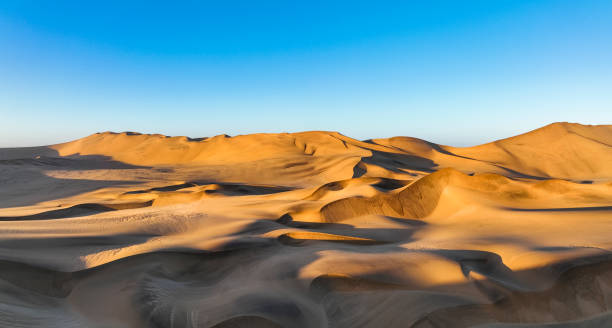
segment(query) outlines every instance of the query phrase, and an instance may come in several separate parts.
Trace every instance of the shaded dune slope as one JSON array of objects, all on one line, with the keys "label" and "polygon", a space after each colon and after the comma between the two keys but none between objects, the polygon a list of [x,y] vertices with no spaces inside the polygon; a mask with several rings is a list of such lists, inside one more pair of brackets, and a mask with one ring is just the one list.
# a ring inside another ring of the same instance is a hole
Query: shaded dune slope
[{"label": "shaded dune slope", "polygon": [[[321,275],[303,283],[277,278],[297,276],[300,267],[313,258],[304,257],[292,262],[288,256],[278,260],[267,258],[276,248],[268,247],[205,254],[196,254],[172,252],[153,253],[130,257],[92,269],[69,273],[50,270],[8,261],[0,261],[0,284],[5,292],[0,297],[0,321],[13,327],[88,327],[92,325],[82,315],[106,316],[107,321],[114,317],[137,327],[317,327],[328,326],[336,327],[375,326],[368,321],[392,327],[467,327],[497,323],[544,324],[554,322],[566,322],[567,327],[589,326],[588,322],[610,323],[612,307],[612,256],[606,255],[559,263],[550,268],[558,278],[551,286],[534,290],[526,290],[502,283],[497,279],[471,279],[453,287],[472,286],[494,300],[489,303],[476,302],[473,298],[435,291],[416,293],[411,285],[376,278],[333,274]],[[493,278],[503,267],[503,262],[487,262],[491,256],[486,254],[474,254],[473,264],[461,264]],[[270,268],[272,263],[283,263],[283,268]],[[27,308],[37,309],[36,316],[28,314]],[[346,298],[351,300],[343,307],[339,300]],[[33,283],[23,284],[24,277],[28,277]],[[353,311],[347,311],[346,305],[353,307]],[[519,276],[524,272],[508,273]],[[429,307],[428,314],[421,315]]]},{"label": "shaded dune slope", "polygon": [[152,205],[153,201],[147,201],[145,202],[115,203],[107,203],[103,204],[99,203],[89,203],[79,204],[60,209],[52,210],[30,215],[8,217],[4,216],[0,216],[0,221],[10,221],[33,220],[44,220],[66,218],[85,216],[104,212],[147,207]]},{"label": "shaded dune slope", "polygon": [[442,191],[452,178],[462,174],[454,169],[443,169],[419,179],[399,192],[391,195],[381,194],[370,198],[358,197],[352,197],[339,200],[330,203],[324,206],[321,210],[322,218],[327,222],[336,222],[355,217],[369,214],[399,217],[420,218],[425,217],[434,210],[441,195]]}]

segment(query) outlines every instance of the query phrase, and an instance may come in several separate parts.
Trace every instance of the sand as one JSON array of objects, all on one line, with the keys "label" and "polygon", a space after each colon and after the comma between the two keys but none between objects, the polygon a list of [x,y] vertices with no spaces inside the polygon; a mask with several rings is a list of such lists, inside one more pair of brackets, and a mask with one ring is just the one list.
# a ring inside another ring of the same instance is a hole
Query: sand
[{"label": "sand", "polygon": [[98,133],[68,143],[39,147],[0,149],[0,327],[601,327],[612,325],[612,126],[555,123],[521,135],[473,147],[457,148],[408,137],[359,141],[335,132],[313,132],[210,137],[195,139],[133,133]]}]

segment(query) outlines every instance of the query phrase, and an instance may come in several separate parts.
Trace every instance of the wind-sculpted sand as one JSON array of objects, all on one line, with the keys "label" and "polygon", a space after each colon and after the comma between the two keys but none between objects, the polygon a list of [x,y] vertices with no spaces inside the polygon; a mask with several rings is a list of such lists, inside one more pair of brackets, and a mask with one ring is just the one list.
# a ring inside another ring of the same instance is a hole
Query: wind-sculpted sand
[{"label": "wind-sculpted sand", "polygon": [[522,135],[474,147],[456,148],[407,137],[360,141],[332,132],[317,132],[245,135],[194,139],[132,133],[99,133],[69,143],[40,147],[0,149],[0,327],[476,327],[612,327],[612,126],[588,126],[566,123],[555,123]]}]

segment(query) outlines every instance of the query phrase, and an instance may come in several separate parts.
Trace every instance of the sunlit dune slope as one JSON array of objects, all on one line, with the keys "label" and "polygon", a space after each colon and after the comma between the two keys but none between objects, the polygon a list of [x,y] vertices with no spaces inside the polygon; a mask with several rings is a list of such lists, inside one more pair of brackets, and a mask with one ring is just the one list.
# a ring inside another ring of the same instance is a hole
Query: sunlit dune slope
[{"label": "sunlit dune slope", "polygon": [[62,156],[75,155],[97,155],[108,156],[115,160],[134,165],[195,164],[219,165],[257,162],[262,166],[273,166],[272,160],[279,159],[287,168],[296,167],[318,159],[335,157],[350,159],[352,167],[343,169],[336,178],[347,178],[349,174],[377,176],[430,171],[445,167],[452,167],[468,173],[475,172],[488,172],[517,177],[555,178],[579,180],[604,180],[612,178],[612,125],[590,126],[568,123],[555,123],[539,129],[517,136],[473,147],[460,148],[439,145],[415,138],[399,137],[362,142],[334,132],[316,132],[244,135],[233,137],[222,135],[210,138],[194,139],[130,133],[100,133],[68,143],[50,146]]},{"label": "sunlit dune slope", "polygon": [[517,136],[474,147],[462,148],[444,147],[444,149],[457,155],[476,159],[480,161],[491,163],[528,175],[537,177],[574,179],[578,180],[603,179],[612,179],[612,125],[591,126],[568,123],[554,123],[530,132]]},{"label": "sunlit dune slope", "polygon": [[228,164],[278,158],[289,157],[344,155],[364,156],[369,153],[360,147],[355,146],[356,141],[333,132],[319,132],[289,133],[276,134],[255,134],[232,137],[221,135],[210,138],[192,139],[185,137],[168,137],[161,135],[149,135],[134,133],[98,133],[75,141],[53,146],[62,156],[75,154],[86,155],[105,155],[126,163],[140,165],[183,164],[197,163],[204,164]]}]

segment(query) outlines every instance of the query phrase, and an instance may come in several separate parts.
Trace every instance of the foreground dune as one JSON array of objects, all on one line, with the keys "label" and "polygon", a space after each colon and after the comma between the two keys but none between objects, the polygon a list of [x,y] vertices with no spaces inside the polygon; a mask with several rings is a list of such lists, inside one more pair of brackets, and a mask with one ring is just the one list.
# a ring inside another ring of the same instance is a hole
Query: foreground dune
[{"label": "foreground dune", "polygon": [[0,149],[0,327],[606,327],[612,323],[612,126],[589,126],[558,122],[522,135],[473,147],[457,148],[406,137],[360,141],[332,132],[315,132],[229,136],[195,139],[131,133],[100,133],[63,144],[39,147]]}]

